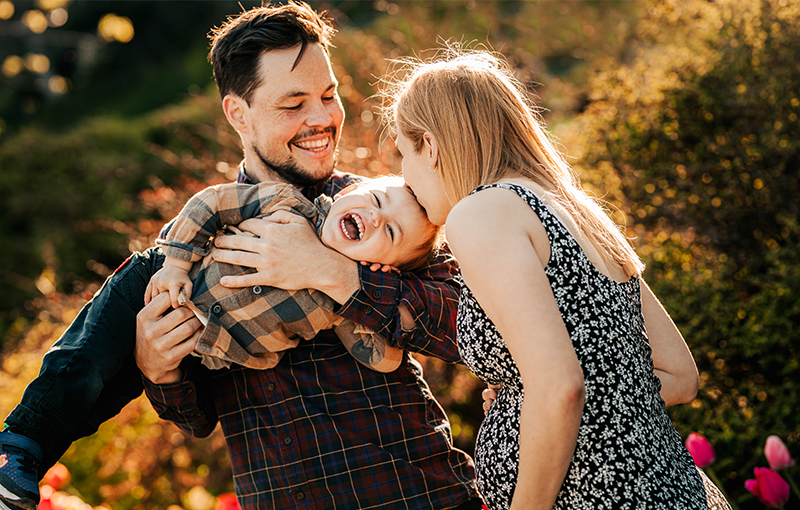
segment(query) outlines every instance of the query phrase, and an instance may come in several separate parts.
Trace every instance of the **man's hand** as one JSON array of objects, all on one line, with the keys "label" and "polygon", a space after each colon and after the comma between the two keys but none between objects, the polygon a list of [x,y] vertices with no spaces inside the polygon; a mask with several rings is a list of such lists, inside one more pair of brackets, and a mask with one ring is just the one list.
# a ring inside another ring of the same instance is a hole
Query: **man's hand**
[{"label": "man's hand", "polygon": [[202,333],[201,323],[188,308],[181,307],[172,311],[169,293],[163,293],[158,295],[137,314],[137,322],[135,356],[137,364],[146,378],[155,384],[166,384],[178,382],[181,378],[180,363],[182,359],[193,351],[197,340]]},{"label": "man's hand", "polygon": [[288,290],[315,289],[325,293],[340,304],[345,303],[360,287],[357,263],[322,244],[317,235],[306,220],[292,213],[279,211],[265,219],[249,219],[239,224],[239,229],[255,234],[257,238],[241,235],[218,236],[215,241],[214,259],[220,262],[255,268],[258,272],[239,276],[226,276],[220,282],[227,287],[244,287],[258,285],[266,285]]}]

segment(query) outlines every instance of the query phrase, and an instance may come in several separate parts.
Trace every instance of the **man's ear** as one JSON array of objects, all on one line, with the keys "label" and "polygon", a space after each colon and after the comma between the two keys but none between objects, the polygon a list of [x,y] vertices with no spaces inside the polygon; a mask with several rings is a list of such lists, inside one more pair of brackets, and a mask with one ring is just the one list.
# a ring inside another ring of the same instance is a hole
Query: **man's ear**
[{"label": "man's ear", "polygon": [[438,161],[438,145],[436,139],[430,131],[426,131],[423,135],[423,142],[424,140],[423,150],[428,152],[429,166],[432,168],[436,168]]},{"label": "man's ear", "polygon": [[238,132],[241,134],[248,134],[248,125],[246,113],[249,107],[243,99],[235,95],[229,94],[222,99],[222,107],[226,117],[231,126]]},{"label": "man's ear", "polygon": [[347,194],[357,188],[359,185],[354,183],[349,185],[337,193],[333,198],[334,201],[337,200],[343,196]]}]

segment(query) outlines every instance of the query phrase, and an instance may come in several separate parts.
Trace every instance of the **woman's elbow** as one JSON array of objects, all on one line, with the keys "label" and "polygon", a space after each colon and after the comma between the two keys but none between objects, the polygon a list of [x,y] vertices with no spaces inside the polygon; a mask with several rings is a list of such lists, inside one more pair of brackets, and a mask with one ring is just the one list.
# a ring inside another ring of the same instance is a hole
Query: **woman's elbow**
[{"label": "woman's elbow", "polygon": [[574,377],[563,381],[558,385],[557,392],[559,403],[562,407],[561,408],[567,410],[573,414],[581,415],[584,407],[586,391],[585,382],[583,378]]},{"label": "woman's elbow", "polygon": [[687,375],[684,379],[683,390],[680,403],[688,403],[694,400],[698,394],[699,386],[699,377],[696,371],[692,373]]}]

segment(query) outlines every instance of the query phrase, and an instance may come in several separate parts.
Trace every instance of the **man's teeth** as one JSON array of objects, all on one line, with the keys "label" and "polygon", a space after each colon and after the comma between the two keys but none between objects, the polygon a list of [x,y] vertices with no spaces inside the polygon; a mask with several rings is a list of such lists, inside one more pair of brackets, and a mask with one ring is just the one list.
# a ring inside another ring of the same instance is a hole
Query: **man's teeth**
[{"label": "man's teeth", "polygon": [[317,140],[297,142],[298,143],[294,144],[303,149],[310,150],[320,150],[325,148],[329,145],[330,137],[327,137],[322,139]]}]

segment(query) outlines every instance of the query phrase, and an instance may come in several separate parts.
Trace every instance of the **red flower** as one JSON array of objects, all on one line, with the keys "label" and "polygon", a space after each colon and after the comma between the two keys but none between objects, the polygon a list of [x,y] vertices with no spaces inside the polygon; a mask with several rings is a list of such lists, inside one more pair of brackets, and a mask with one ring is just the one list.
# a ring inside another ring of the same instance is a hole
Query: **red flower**
[{"label": "red flower", "polygon": [[216,510],[242,510],[236,497],[234,493],[225,493],[220,495],[219,495],[215,509]]},{"label": "red flower", "polygon": [[706,438],[692,431],[687,438],[685,444],[695,463],[700,468],[704,468],[711,464],[715,459],[715,453],[712,446]]},{"label": "red flower", "polygon": [[786,446],[778,436],[772,435],[767,438],[764,452],[770,467],[774,470],[779,470],[789,468],[795,466],[795,461],[791,456]]},{"label": "red flower", "polygon": [[789,498],[790,492],[790,486],[778,473],[768,468],[754,468],[755,480],[751,479],[745,481],[745,485],[746,489],[758,497],[761,502],[767,506],[773,508],[782,508]]},{"label": "red flower", "polygon": [[71,475],[67,467],[59,462],[58,462],[50,468],[45,474],[41,483],[51,486],[56,490],[59,490],[67,486],[71,480]]}]

